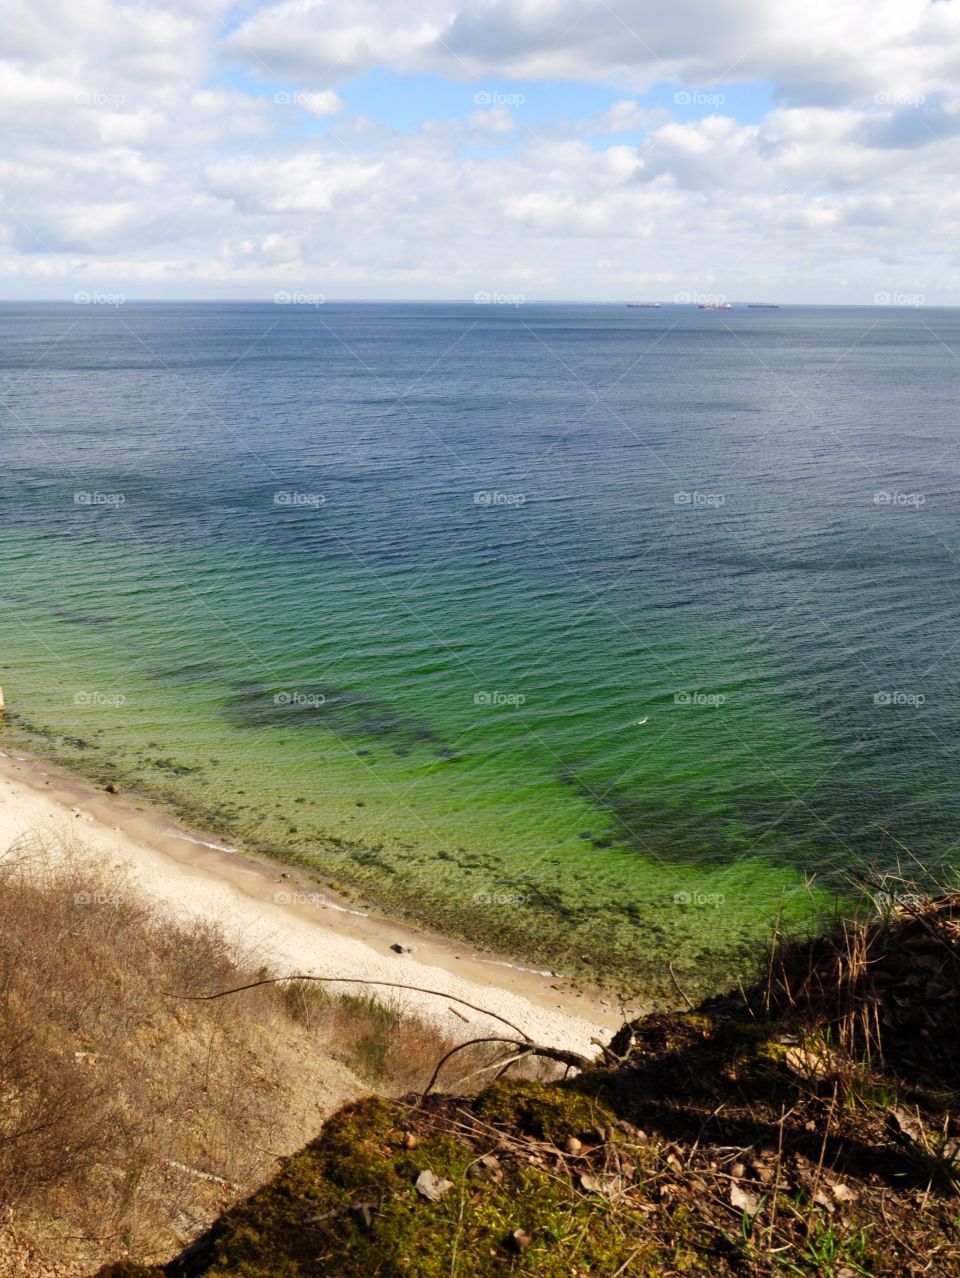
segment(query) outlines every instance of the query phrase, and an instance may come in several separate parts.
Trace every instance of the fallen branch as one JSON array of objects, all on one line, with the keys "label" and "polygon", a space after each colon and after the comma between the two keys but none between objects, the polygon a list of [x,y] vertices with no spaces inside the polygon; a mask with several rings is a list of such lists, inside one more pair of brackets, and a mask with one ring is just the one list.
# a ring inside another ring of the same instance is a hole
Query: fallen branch
[{"label": "fallen branch", "polygon": [[291,981],[312,981],[320,983],[343,983],[357,985],[371,985],[402,989],[443,998],[469,1008],[474,1011],[499,1021],[520,1035],[526,1044],[532,1041],[521,1028],[498,1014],[446,992],[395,982],[362,978],[340,977],[328,977],[300,974],[267,978],[229,989],[202,995],[190,995],[164,991],[164,996],[190,1001],[210,1001],[263,986]]},{"label": "fallen branch", "polygon": [[593,1065],[590,1060],[573,1051],[534,1044],[526,1035],[523,1042],[502,1037],[488,1036],[468,1040],[450,1049],[439,1061],[423,1094],[427,1096],[436,1084],[443,1066],[458,1052],[475,1045],[488,1042],[503,1043],[523,1050],[523,1054],[537,1056],[580,1069],[588,1069]]}]

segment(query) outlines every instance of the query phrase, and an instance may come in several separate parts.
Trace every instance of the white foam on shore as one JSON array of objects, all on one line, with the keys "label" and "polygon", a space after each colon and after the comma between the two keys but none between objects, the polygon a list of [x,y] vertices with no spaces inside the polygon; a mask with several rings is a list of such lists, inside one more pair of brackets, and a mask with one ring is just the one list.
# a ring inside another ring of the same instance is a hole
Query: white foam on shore
[{"label": "white foam on shore", "polygon": [[231,853],[238,852],[237,848],[218,844],[189,836],[173,830],[169,830],[164,833],[171,837],[215,850]]},{"label": "white foam on shore", "polygon": [[319,902],[324,906],[336,911],[364,918],[369,917],[369,913],[349,908],[338,904],[319,894],[315,894],[319,897]]},{"label": "white foam on shore", "polygon": [[555,976],[554,972],[549,970],[534,969],[521,965],[499,960],[482,959],[478,961],[496,966],[521,971],[540,976],[546,977]]}]

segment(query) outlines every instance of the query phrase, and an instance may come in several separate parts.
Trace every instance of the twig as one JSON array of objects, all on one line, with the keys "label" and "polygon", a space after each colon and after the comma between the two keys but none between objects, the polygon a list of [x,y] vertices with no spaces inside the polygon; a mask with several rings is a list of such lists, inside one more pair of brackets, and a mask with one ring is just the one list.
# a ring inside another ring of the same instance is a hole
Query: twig
[{"label": "twig", "polygon": [[521,1042],[497,1036],[487,1036],[469,1040],[455,1046],[443,1055],[438,1063],[423,1095],[427,1096],[435,1085],[443,1067],[450,1058],[466,1048],[481,1043],[492,1042],[503,1043],[525,1050],[523,1055],[536,1055],[582,1069],[590,1069],[591,1063],[588,1059],[570,1051],[534,1044],[528,1038]]},{"label": "twig", "polygon": [[500,1069],[501,1073],[505,1073],[509,1066],[531,1055],[530,1051],[522,1051],[505,1059],[501,1058],[494,1062],[478,1069],[465,1076],[460,1077],[457,1081],[458,1086],[483,1073],[496,1069]]},{"label": "twig", "polygon": [[827,1144],[831,1134],[832,1123],[838,1097],[838,1085],[835,1083],[830,1109],[828,1114],[819,1158],[815,1173],[811,1195],[811,1201],[815,1201],[820,1184],[826,1155]]},{"label": "twig", "polygon": [[783,1169],[783,1155],[784,1127],[786,1114],[785,1107],[781,1103],[781,1113],[778,1128],[778,1143],[776,1169],[771,1206],[771,1213],[768,1231],[767,1249],[772,1250],[777,1215],[778,1199],[781,1186],[781,1177]]},{"label": "twig", "polygon": [[638,1247],[631,1254],[627,1259],[615,1272],[612,1276],[612,1278],[618,1278],[625,1273],[632,1262],[640,1252],[642,1248]]},{"label": "twig", "polygon": [[687,1004],[689,1010],[695,1010],[695,1006],[680,985],[673,968],[672,962],[668,962],[668,969],[678,992]]}]

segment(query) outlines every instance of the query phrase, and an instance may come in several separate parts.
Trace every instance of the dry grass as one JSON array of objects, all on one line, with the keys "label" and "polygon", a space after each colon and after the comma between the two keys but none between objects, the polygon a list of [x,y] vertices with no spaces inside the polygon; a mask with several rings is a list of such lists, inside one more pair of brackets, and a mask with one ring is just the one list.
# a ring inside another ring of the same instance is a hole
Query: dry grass
[{"label": "dry grass", "polygon": [[858,908],[852,916],[839,919],[831,930],[812,940],[780,940],[771,951],[766,983],[752,990],[751,1003],[758,1013],[792,1018],[815,1028],[837,1060],[847,1061],[848,1067],[885,1069],[960,1089],[960,891],[948,884],[933,894],[899,877],[863,883]]},{"label": "dry grass", "polygon": [[109,1254],[148,1261],[193,1237],[218,1212],[275,1172],[278,1159],[314,1135],[330,1110],[372,1088],[397,1094],[421,1085],[450,1043],[432,1024],[402,1016],[396,1005],[287,987],[267,987],[221,1002],[189,1002],[164,997],[163,991],[203,991],[228,987],[260,975],[235,960],[221,932],[213,926],[176,924],[132,897],[115,871],[92,870],[89,852],[35,845],[15,849],[0,860],[0,1276],[87,1273]]}]

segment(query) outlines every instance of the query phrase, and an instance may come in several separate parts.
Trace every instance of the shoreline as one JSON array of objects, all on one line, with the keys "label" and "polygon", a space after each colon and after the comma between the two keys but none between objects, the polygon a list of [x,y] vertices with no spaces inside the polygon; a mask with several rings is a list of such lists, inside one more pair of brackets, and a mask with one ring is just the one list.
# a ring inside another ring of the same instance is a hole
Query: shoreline
[{"label": "shoreline", "polygon": [[[542,1043],[594,1055],[593,1037],[605,1040],[623,1023],[616,1000],[552,973],[540,972],[372,911],[366,913],[322,890],[298,868],[223,846],[214,837],[188,827],[155,804],[132,793],[113,795],[67,769],[18,750],[0,753],[0,850],[5,851],[17,838],[46,834],[78,840],[85,855],[127,868],[129,890],[187,922],[191,918],[217,922],[247,961],[261,962],[278,975],[296,972],[418,985],[459,998],[507,1018]],[[380,998],[396,998],[403,1010],[430,1018],[457,1040],[485,1032],[508,1032],[502,1022],[458,1005],[456,1012],[441,998],[406,990],[383,990]],[[397,954],[391,945],[411,946],[411,952]],[[647,1010],[631,1003],[631,1014]],[[377,992],[376,986],[355,986],[359,989]]]}]

